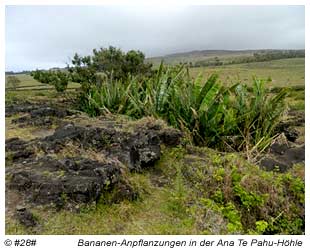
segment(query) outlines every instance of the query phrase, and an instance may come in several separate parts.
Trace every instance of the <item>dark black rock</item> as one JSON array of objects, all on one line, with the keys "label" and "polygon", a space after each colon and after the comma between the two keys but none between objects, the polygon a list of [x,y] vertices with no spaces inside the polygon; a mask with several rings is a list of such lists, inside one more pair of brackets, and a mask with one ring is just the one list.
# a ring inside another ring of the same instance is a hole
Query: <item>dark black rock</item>
[{"label": "dark black rock", "polygon": [[65,108],[52,107],[44,105],[34,104],[27,104],[19,104],[13,105],[6,107],[6,115],[8,116],[19,113],[28,113],[23,116],[12,120],[12,123],[19,124],[19,127],[29,126],[30,125],[32,126],[49,127],[54,124],[58,124],[61,118],[75,114],[75,112],[64,109]]},{"label": "dark black rock", "polygon": [[28,159],[34,156],[35,153],[33,149],[25,148],[25,149],[13,152],[12,151],[6,159],[8,160],[17,161],[23,161]]},{"label": "dark black rock", "polygon": [[276,152],[267,156],[263,157],[260,161],[260,166],[264,169],[268,171],[272,171],[276,170],[281,172],[285,172],[295,164],[298,163],[304,162],[305,158],[305,145],[297,147],[292,147],[280,152],[280,153]]},{"label": "dark black rock", "polygon": [[64,203],[66,199],[77,202],[89,202],[98,200],[103,192],[111,189],[117,183],[122,180],[121,167],[115,164],[105,164],[92,160],[81,158],[66,158],[62,160],[58,160],[48,157],[43,157],[37,161],[26,164],[23,165],[10,170],[11,177],[10,187],[18,190],[24,193],[30,201],[41,204],[52,204],[59,206]]},{"label": "dark black rock", "polygon": [[304,145],[297,147],[293,147],[291,148],[286,151],[284,157],[283,155],[283,160],[292,164],[294,164],[302,162],[305,160],[305,145]]},{"label": "dark black rock", "polygon": [[167,129],[165,130],[159,134],[159,136],[161,140],[165,145],[172,146],[176,146],[180,144],[180,141],[182,137],[182,135],[181,131],[174,129]]},{"label": "dark black rock", "polygon": [[16,210],[16,217],[19,222],[26,227],[33,227],[37,225],[38,224],[37,220],[33,214],[25,207],[17,207]]},{"label": "dark black rock", "polygon": [[34,156],[35,152],[35,150],[27,144],[29,144],[30,143],[17,138],[12,138],[7,140],[6,139],[6,144],[5,146],[7,154],[6,156],[6,160],[8,161],[12,161],[16,162],[23,161],[30,158]]},{"label": "dark black rock", "polygon": [[93,128],[91,127],[87,127],[77,126],[70,123],[59,127],[55,130],[54,134],[45,138],[44,141],[50,142],[71,140],[80,142],[83,146],[90,147],[92,146],[101,148],[107,146],[112,140],[112,136],[116,133],[114,129],[99,128],[97,127]]},{"label": "dark black rock", "polygon": [[[105,126],[105,120],[100,120],[99,124],[83,125],[78,125],[73,122],[61,124],[52,135],[26,142],[16,138],[6,141],[6,149],[8,157],[13,160],[13,165],[8,167],[6,171],[10,178],[8,187],[20,191],[28,202],[39,204],[51,204],[58,209],[64,207],[69,203],[81,203],[96,202],[103,197],[108,197],[113,202],[118,202],[124,199],[132,200],[137,198],[138,194],[125,179],[123,172],[130,171],[140,171],[145,168],[151,168],[161,156],[161,144],[163,143],[169,146],[174,146],[180,143],[182,135],[178,130],[165,128],[155,122],[141,123],[137,126],[128,129],[121,126],[113,126],[117,122],[108,120]],[[34,123],[39,120],[41,125],[47,126],[52,123],[54,119],[69,115],[68,111],[42,106],[29,111],[27,115],[19,119],[20,124]],[[80,157],[65,157],[58,159],[48,156],[59,152],[67,147],[68,143],[80,148],[93,151],[103,155],[104,163]],[[39,157],[34,153],[38,151],[46,155]]]},{"label": "dark black rock", "polygon": [[285,143],[279,144],[281,143],[273,143],[270,147],[270,152],[273,154],[283,155],[289,148],[289,145]]},{"label": "dark black rock", "polygon": [[283,162],[281,162],[269,157],[264,157],[260,162],[261,168],[267,171],[277,171],[282,172],[282,173],[287,171],[291,166],[291,164]]},{"label": "dark black rock", "polygon": [[123,150],[129,151],[129,157],[130,157],[129,161],[130,165],[129,166],[131,170],[137,171],[141,171],[142,168],[151,167],[160,157],[160,139],[158,134],[153,131],[143,131],[133,135],[127,143],[128,144],[123,144]]},{"label": "dark black rock", "polygon": [[23,102],[25,103],[17,103],[13,105],[9,105],[5,107],[5,116],[7,117],[20,113],[26,113],[30,112],[35,109],[38,108],[38,105],[32,104],[28,102]]},{"label": "dark black rock", "polygon": [[294,142],[296,141],[299,135],[298,131],[296,129],[289,127],[284,129],[284,133],[286,137],[289,141]]},{"label": "dark black rock", "polygon": [[20,124],[17,126],[21,127],[30,126],[44,127],[47,128],[51,127],[54,123],[58,123],[59,121],[52,117],[40,117],[32,118],[31,116],[27,115],[19,118],[13,119],[12,122],[14,124]]},{"label": "dark black rock", "polygon": [[42,108],[35,109],[30,111],[30,115],[32,118],[39,117],[52,116],[60,118],[62,118],[70,114],[71,113],[66,110],[57,108],[47,107],[40,107]]},{"label": "dark black rock", "polygon": [[143,168],[152,166],[160,157],[160,144],[164,143],[170,146],[177,145],[180,141],[182,134],[177,130],[171,129],[165,130],[145,128],[133,133],[116,131],[114,128],[98,127],[87,127],[77,126],[73,124],[66,124],[66,125],[58,127],[53,135],[45,137],[41,142],[41,148],[46,152],[58,152],[64,147],[68,141],[73,141],[79,143],[85,148],[90,148],[107,153],[109,157],[116,157],[127,166],[130,170],[139,171]]},{"label": "dark black rock", "polygon": [[130,161],[134,171],[139,171],[143,168],[151,166],[158,160],[160,159],[160,146],[158,145],[150,145],[150,146],[138,148],[132,147],[131,151],[130,152]]},{"label": "dark black rock", "polygon": [[27,141],[22,140],[16,137],[13,138],[9,139],[8,138],[5,142],[5,147],[6,151],[15,151],[23,149],[27,143]]}]

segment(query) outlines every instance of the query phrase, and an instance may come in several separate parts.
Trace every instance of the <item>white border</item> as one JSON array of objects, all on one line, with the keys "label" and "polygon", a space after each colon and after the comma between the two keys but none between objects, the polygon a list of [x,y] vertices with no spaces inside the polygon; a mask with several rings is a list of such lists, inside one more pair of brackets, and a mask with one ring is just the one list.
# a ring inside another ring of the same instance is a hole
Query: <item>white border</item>
[{"label": "white border", "polygon": [[[91,240],[118,240],[123,238],[140,240],[140,238],[158,240],[158,239],[165,240],[189,240],[194,238],[198,241],[203,239],[212,240],[217,240],[221,238],[228,240],[237,240],[238,238],[251,239],[255,238],[264,239],[300,239],[304,241],[303,249],[309,249],[309,241],[310,229],[309,227],[310,219],[306,211],[306,236],[188,236],[138,236],[35,236],[5,236],[5,206],[4,202],[5,192],[5,184],[4,180],[5,176],[5,149],[4,145],[5,137],[4,101],[5,97],[4,75],[5,67],[5,33],[4,29],[5,25],[5,6],[8,5],[137,5],[155,5],[159,4],[172,5],[305,5],[306,41],[305,45],[306,53],[305,75],[306,91],[306,98],[305,102],[306,116],[306,121],[305,128],[309,128],[309,122],[308,117],[310,93],[307,84],[310,78],[309,68],[310,66],[309,60],[310,46],[309,27],[310,23],[310,1],[304,0],[216,0],[168,0],[164,1],[154,0],[90,0],[24,0],[2,0],[0,11],[0,22],[1,28],[0,39],[0,52],[1,58],[0,62],[1,68],[0,77],[2,85],[0,110],[2,115],[1,124],[1,140],[2,138],[1,151],[2,155],[1,160],[0,180],[2,193],[0,195],[1,206],[0,207],[0,220],[2,224],[0,227],[0,248],[5,249],[3,242],[6,239],[37,239],[38,243],[35,249],[54,249],[58,247],[73,249],[78,249],[77,242],[79,238]],[[307,170],[307,165],[309,161],[309,152],[308,145],[310,134],[306,131],[305,137],[306,143],[306,162],[305,166],[306,172],[306,208],[309,208],[309,170]],[[7,247],[7,249],[12,249],[15,247]],[[137,247],[133,249],[143,249]]]},{"label": "white border", "polygon": [[247,5],[251,6],[260,5],[305,5],[309,2],[306,0],[216,0],[218,1],[210,0],[43,0],[1,0],[2,5],[162,5],[170,5],[168,6],[175,5]]}]

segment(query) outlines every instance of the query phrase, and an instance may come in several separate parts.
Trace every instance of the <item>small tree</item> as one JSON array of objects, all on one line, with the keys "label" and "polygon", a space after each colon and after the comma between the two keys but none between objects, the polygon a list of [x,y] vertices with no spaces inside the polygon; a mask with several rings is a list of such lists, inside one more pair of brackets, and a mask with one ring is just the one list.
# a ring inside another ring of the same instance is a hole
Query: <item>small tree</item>
[{"label": "small tree", "polygon": [[36,70],[36,71],[31,72],[31,76],[36,80],[42,83],[53,85],[54,85],[55,88],[57,92],[62,92],[66,90],[69,80],[69,75],[65,72],[59,71],[61,70],[53,71],[49,70],[49,71]]},{"label": "small tree", "polygon": [[68,83],[68,78],[67,74],[58,70],[59,71],[53,72],[53,74],[51,84],[54,85],[57,92],[63,92],[67,89]]},{"label": "small tree", "polygon": [[130,74],[135,76],[140,75],[149,76],[152,72],[152,64],[148,63],[145,63],[145,55],[141,51],[135,50],[131,50],[126,53],[119,49],[112,46],[107,48],[93,49],[93,55],[85,57],[82,57],[76,54],[75,55],[72,61],[73,67],[71,67],[71,71],[75,75],[83,79],[77,79],[81,82],[85,82],[84,75],[89,79],[94,80],[92,76],[96,73],[103,73],[109,77],[107,78],[114,79],[125,80]]},{"label": "small tree", "polygon": [[106,73],[109,77],[112,77],[118,79],[123,78],[124,53],[119,49],[112,46],[109,46],[109,48],[101,48],[98,50],[94,49],[92,58],[93,66],[96,70],[98,72],[102,72]]},{"label": "small tree", "polygon": [[6,79],[6,86],[9,88],[11,88],[15,90],[20,84],[22,82],[15,76],[7,76]]}]

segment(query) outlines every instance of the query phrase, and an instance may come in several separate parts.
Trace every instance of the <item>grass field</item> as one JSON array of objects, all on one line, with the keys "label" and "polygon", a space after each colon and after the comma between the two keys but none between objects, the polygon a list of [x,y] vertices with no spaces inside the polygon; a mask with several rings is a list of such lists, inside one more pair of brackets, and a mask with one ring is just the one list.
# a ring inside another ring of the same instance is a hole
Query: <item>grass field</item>
[{"label": "grass field", "polygon": [[[222,81],[228,84],[232,82],[241,81],[249,84],[254,76],[264,79],[272,78],[272,87],[297,86],[305,86],[305,58],[293,58],[289,59],[284,59],[265,62],[258,62],[238,64],[219,66],[190,68],[190,74],[194,77],[201,73],[203,74],[206,79],[213,73],[218,73]],[[32,78],[30,75],[18,74],[17,76],[21,81],[20,87],[24,87],[37,85],[37,88],[53,88],[52,86],[40,83]],[[70,82],[68,88],[80,87],[80,84]]]},{"label": "grass field", "polygon": [[[284,59],[265,62],[258,62],[208,67],[189,68],[190,76],[195,77],[201,73],[206,80],[212,73],[218,73],[220,80],[227,84],[236,83],[237,80],[248,84],[252,84],[252,80],[255,76],[261,79],[272,79],[272,83],[269,83],[269,87],[303,86],[305,86],[305,58],[293,58],[289,59]],[[57,94],[53,86],[41,83],[33,79],[30,75],[22,74],[15,75],[21,80],[19,87],[26,87],[19,90],[28,90],[26,91],[7,91],[6,96],[6,101],[9,102],[17,96],[20,98],[22,96],[26,99],[48,98],[53,97]],[[298,110],[304,110],[304,90],[301,90],[296,93],[292,93],[292,98],[289,105]],[[69,82],[68,88],[78,88],[81,84]],[[33,88],[40,91],[32,91]]]},{"label": "grass field", "polygon": [[286,59],[276,60],[265,62],[258,62],[241,64],[237,64],[220,66],[206,67],[190,68],[190,74],[194,77],[201,73],[202,73],[206,79],[210,75],[215,72],[219,74],[221,80],[226,83],[235,82],[240,80],[246,83],[251,83],[254,76],[264,79],[272,78],[272,87],[297,86],[295,85],[304,86],[305,84],[305,58],[293,58],[291,59]]},{"label": "grass field", "polygon": [[[265,205],[265,213],[269,209],[275,211],[275,215],[268,220],[261,219],[256,222],[272,224],[280,218],[282,233],[301,234],[289,228],[299,228],[284,216],[295,216],[297,202],[289,200],[298,195],[303,198],[302,186],[304,174],[303,165],[296,165],[288,173],[269,172],[259,169],[256,165],[247,163],[239,153],[221,155],[217,151],[203,147],[175,148],[167,148],[163,147],[161,159],[155,164],[154,169],[149,169],[141,173],[128,173],[128,179],[134,188],[139,191],[139,199],[135,201],[124,200],[116,204],[91,204],[78,206],[75,212],[63,209],[59,211],[43,206],[37,206],[30,209],[39,221],[39,226],[34,228],[27,228],[20,224],[13,215],[6,213],[6,234],[147,234],[230,234],[234,233],[261,234],[259,227],[243,232],[240,228],[241,222],[246,225],[248,220],[253,220],[251,212],[246,216],[249,207],[242,208],[231,204],[217,203],[212,200],[220,200],[242,187],[240,194],[245,201],[255,203],[257,198],[271,196],[270,200]],[[228,84],[237,80],[250,83],[253,76],[264,79],[272,78],[271,87],[296,86],[304,86],[305,60],[299,58],[278,60],[267,62],[230,65],[225,66],[202,68],[190,68],[190,74],[195,77],[201,72],[206,79],[211,73],[217,72],[221,80]],[[6,104],[15,104],[19,101],[27,101],[46,103],[61,103],[65,98],[75,94],[73,90],[62,93],[57,93],[53,86],[41,84],[28,75],[16,75],[21,81],[20,86],[24,87],[43,88],[36,91],[6,91]],[[6,117],[6,139],[17,137],[27,141],[49,135],[54,132],[55,126],[48,129],[29,125],[25,126],[19,126],[11,121],[25,114],[18,114],[11,117]],[[292,110],[304,111],[304,89],[293,91],[288,100],[289,105]],[[66,149],[71,154],[76,155],[75,149],[72,144],[68,144]],[[19,196],[14,197],[14,193],[8,193],[12,205]],[[231,177],[234,173],[241,181],[234,184]],[[260,186],[266,196],[252,196],[261,193]],[[70,83],[68,87],[80,87],[75,83]],[[304,144],[304,128],[300,138]],[[218,185],[209,185],[207,181],[214,181]],[[289,191],[296,196],[288,196]],[[94,125],[96,120],[90,120]],[[296,219],[296,224],[301,222]],[[238,166],[238,172],[234,172]],[[92,119],[86,117],[82,119]]]},{"label": "grass field", "polygon": [[[41,88],[43,89],[48,88],[53,89],[54,87],[50,85],[46,84],[43,84],[39,82],[34,79],[30,75],[22,74],[17,74],[15,75],[21,82],[18,87],[23,87],[28,88],[26,87],[35,86],[32,88]],[[81,85],[77,83],[70,82],[68,85],[68,88],[77,88]]]},{"label": "grass field", "polygon": [[239,51],[233,51],[217,50],[214,50],[210,51],[197,51],[181,53],[173,54],[160,57],[158,57],[148,58],[147,61],[151,62],[155,65],[159,65],[163,59],[165,63],[170,64],[177,64],[181,62],[191,62],[194,64],[195,62],[202,61],[211,60],[217,57],[223,62],[228,62],[234,59],[242,58],[246,57],[250,57],[252,56],[254,51],[247,50]]}]

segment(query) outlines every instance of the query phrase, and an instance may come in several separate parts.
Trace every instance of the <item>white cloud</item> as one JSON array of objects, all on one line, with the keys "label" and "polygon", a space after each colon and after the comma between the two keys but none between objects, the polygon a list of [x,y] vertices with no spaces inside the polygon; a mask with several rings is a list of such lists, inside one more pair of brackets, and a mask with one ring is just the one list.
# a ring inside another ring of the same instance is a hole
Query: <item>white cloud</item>
[{"label": "white cloud", "polygon": [[249,49],[272,48],[279,49],[284,48],[304,48],[304,8],[300,6],[171,6],[167,8],[144,5],[145,6],[6,6],[6,70],[19,70],[64,65],[74,53],[89,54],[93,48],[104,47],[111,45],[119,47],[124,50],[139,49],[149,56],[154,56],[177,52],[204,49]]}]

